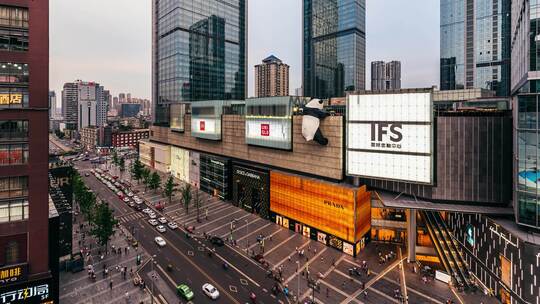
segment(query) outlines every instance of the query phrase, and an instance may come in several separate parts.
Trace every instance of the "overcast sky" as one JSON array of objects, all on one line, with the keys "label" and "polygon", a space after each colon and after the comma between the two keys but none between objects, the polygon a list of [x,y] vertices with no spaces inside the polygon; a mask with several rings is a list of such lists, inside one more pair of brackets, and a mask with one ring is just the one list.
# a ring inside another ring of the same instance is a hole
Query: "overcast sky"
[{"label": "overcast sky", "polygon": [[[115,96],[122,92],[131,92],[133,97],[151,98],[151,5],[149,0],[50,0],[50,87],[60,95],[63,83],[79,79],[99,82]],[[367,0],[366,8],[367,30],[366,87],[369,88],[370,62],[374,60],[400,60],[402,64],[402,87],[428,87],[439,84],[439,1],[427,0]],[[248,35],[248,95],[253,95],[254,66],[271,53],[290,65],[290,93],[294,94],[294,89],[301,86],[302,40],[302,0],[249,0]]]}]

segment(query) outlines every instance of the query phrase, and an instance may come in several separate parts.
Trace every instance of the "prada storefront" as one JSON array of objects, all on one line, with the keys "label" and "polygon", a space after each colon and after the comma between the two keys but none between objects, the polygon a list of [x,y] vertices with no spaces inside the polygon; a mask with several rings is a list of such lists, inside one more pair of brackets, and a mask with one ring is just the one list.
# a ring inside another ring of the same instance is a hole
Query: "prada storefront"
[{"label": "prada storefront", "polygon": [[200,189],[212,195],[220,198],[223,200],[229,200],[230,175],[230,159],[200,153],[200,164],[199,172],[200,178]]},{"label": "prada storefront", "polygon": [[270,199],[270,194],[269,190],[270,186],[270,181],[269,172],[264,170],[248,167],[235,163],[233,166],[233,201],[235,205],[244,209],[252,213],[258,214],[261,218],[269,219]]}]

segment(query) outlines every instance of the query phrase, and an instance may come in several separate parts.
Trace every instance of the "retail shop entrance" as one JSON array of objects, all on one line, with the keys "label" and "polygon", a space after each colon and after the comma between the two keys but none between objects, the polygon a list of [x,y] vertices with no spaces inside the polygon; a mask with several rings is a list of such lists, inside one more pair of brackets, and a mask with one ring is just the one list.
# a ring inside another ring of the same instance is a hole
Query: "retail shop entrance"
[{"label": "retail shop entrance", "polygon": [[233,201],[235,205],[253,213],[257,214],[263,218],[269,219],[269,208],[270,210],[269,195],[270,181],[268,171],[253,168],[238,164],[233,164]]}]

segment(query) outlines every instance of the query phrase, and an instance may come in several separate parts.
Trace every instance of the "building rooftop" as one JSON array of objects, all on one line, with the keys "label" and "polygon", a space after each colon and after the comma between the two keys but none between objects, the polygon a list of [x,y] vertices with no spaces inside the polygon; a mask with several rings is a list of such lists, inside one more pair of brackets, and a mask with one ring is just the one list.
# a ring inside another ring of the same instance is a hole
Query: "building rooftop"
[{"label": "building rooftop", "polygon": [[263,59],[263,63],[281,63],[282,61],[280,59],[273,55],[268,56],[267,58]]}]

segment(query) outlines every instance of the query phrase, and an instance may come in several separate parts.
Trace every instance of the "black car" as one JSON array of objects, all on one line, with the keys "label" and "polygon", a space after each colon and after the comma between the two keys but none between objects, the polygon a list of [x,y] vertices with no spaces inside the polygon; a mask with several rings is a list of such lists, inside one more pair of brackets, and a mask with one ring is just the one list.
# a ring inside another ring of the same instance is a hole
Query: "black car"
[{"label": "black car", "polygon": [[215,236],[210,239],[210,241],[211,243],[218,246],[223,246],[224,244],[224,240],[222,238]]},{"label": "black car", "polygon": [[142,204],[136,204],[134,208],[136,211],[142,211],[143,209],[143,208]]}]

